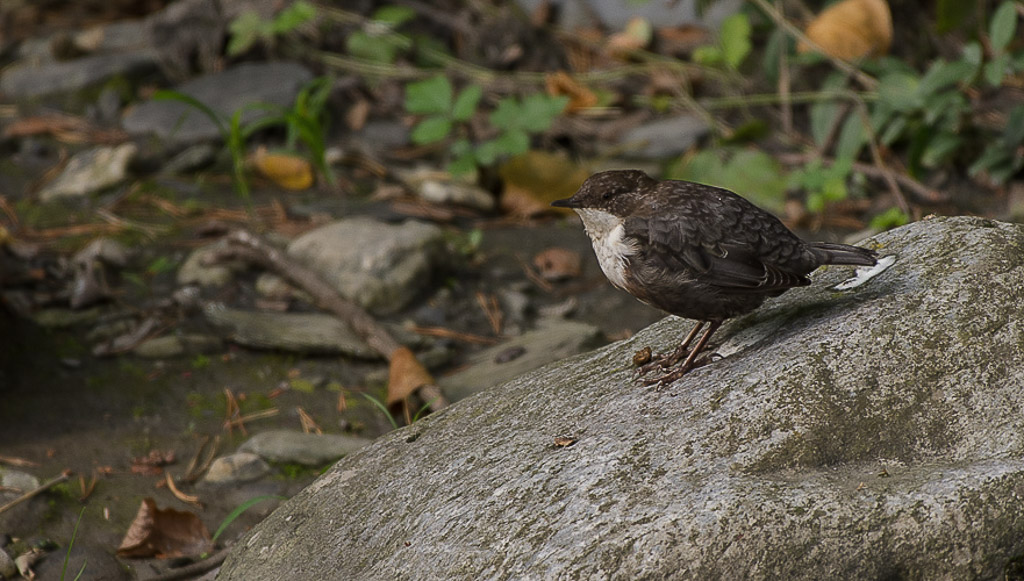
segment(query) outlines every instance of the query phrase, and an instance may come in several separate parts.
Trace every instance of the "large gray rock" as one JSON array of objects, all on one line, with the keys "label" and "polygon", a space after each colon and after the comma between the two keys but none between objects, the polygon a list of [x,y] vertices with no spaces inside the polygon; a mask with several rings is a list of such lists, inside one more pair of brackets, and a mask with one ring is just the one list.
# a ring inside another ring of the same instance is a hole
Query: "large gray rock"
[{"label": "large gray rock", "polygon": [[[664,348],[674,345],[688,324],[667,318],[629,340],[524,375],[387,436],[349,456],[264,521],[236,545],[217,579],[283,579],[946,579],[1001,578],[1010,559],[1024,553],[1024,254],[1024,227],[969,218],[926,220],[876,237],[871,244],[896,263],[854,289],[836,290],[852,269],[832,266],[816,273],[814,286],[793,290],[719,330],[731,353],[660,391],[637,384],[628,359],[647,343]],[[559,435],[576,439],[574,446],[555,446]]]},{"label": "large gray rock", "polygon": [[[243,125],[268,115],[268,111],[252,106],[263,105],[289,107],[304,84],[312,80],[312,73],[300,64],[287,62],[270,62],[265,63],[243,63],[222,72],[205,75],[179,85],[175,90],[199,101],[225,118],[229,118],[238,110],[246,110],[241,116]],[[210,118],[198,109],[177,101],[161,101],[146,102],[129,110],[122,120],[123,129],[135,135],[152,134],[169,143],[184,144],[220,138],[219,130]]]}]

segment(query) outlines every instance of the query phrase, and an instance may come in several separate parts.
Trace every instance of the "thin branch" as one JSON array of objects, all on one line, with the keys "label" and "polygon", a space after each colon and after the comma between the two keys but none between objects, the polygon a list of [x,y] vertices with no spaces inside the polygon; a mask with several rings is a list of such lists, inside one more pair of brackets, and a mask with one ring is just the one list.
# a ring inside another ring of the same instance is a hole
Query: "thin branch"
[{"label": "thin branch", "polygon": [[878,80],[862,71],[851,63],[829,54],[817,43],[812,40],[790,22],[766,0],[751,0],[779,26],[793,37],[804,43],[812,49],[822,55],[836,67],[855,79],[868,89],[875,89],[878,85]]}]

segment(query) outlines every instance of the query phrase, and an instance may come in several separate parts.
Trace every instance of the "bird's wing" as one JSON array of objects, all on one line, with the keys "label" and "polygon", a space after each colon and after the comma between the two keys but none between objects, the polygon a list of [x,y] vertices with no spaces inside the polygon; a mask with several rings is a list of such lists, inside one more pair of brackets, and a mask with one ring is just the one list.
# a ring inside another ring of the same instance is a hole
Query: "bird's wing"
[{"label": "bird's wing", "polygon": [[779,248],[765,248],[764,239],[747,218],[732,211],[730,206],[717,205],[714,219],[691,214],[685,219],[671,218],[662,214],[630,217],[625,223],[625,234],[637,239],[645,261],[668,272],[678,272],[685,269],[701,282],[735,292],[770,292],[809,284],[809,280],[801,273],[792,271],[775,260]]}]

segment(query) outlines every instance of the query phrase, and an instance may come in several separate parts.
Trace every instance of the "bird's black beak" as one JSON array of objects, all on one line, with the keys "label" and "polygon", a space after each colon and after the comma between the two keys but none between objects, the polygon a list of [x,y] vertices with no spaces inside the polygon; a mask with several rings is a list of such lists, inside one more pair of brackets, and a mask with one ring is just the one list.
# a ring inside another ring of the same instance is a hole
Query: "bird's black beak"
[{"label": "bird's black beak", "polygon": [[551,206],[558,207],[570,208],[574,208],[578,207],[578,203],[574,202],[573,198],[567,198],[554,201],[551,204]]}]

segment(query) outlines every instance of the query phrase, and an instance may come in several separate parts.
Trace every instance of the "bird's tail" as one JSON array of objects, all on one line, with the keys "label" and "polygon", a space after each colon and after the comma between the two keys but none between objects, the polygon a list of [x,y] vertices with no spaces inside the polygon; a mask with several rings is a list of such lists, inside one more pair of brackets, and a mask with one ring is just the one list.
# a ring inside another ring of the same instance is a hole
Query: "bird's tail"
[{"label": "bird's tail", "polygon": [[877,253],[869,249],[843,244],[820,242],[809,243],[812,252],[820,259],[821,264],[875,266]]}]

